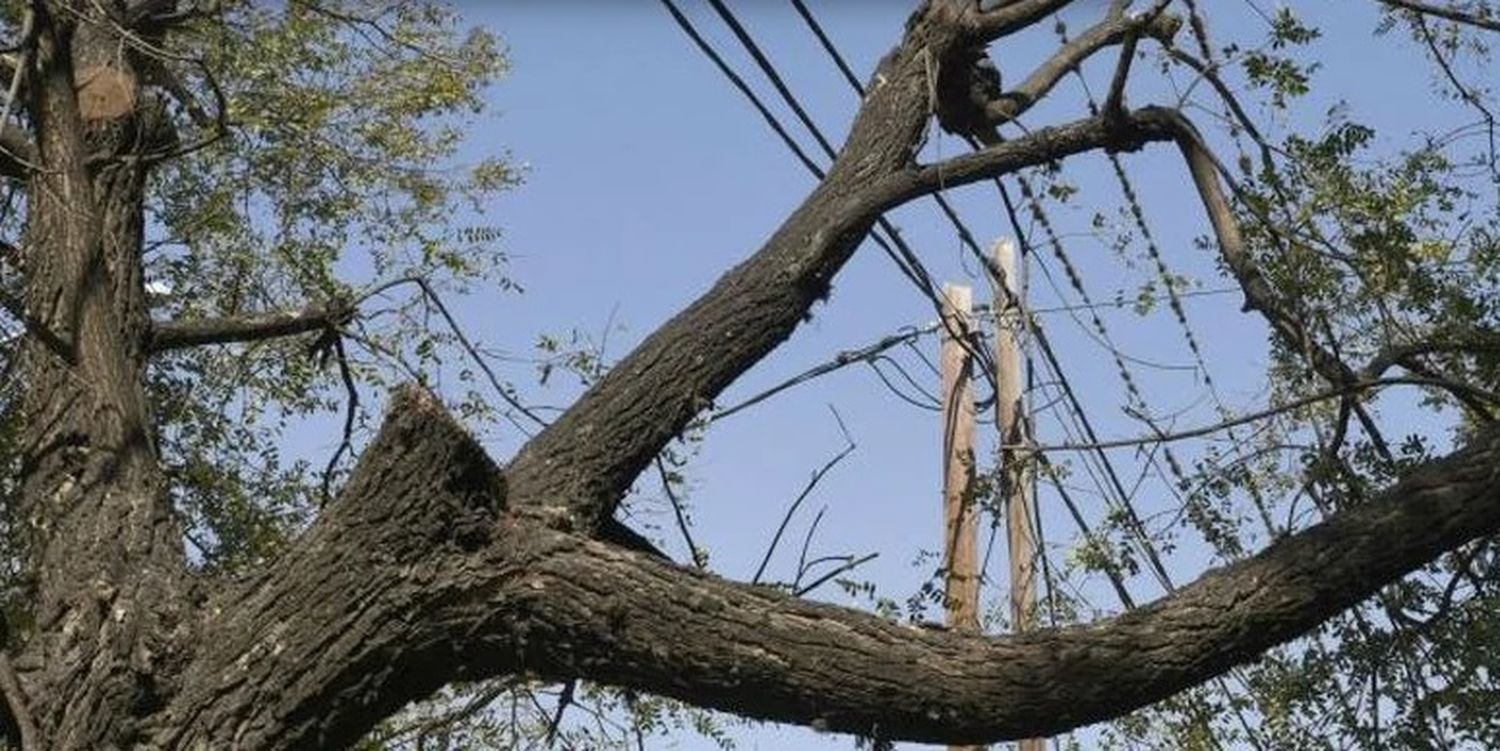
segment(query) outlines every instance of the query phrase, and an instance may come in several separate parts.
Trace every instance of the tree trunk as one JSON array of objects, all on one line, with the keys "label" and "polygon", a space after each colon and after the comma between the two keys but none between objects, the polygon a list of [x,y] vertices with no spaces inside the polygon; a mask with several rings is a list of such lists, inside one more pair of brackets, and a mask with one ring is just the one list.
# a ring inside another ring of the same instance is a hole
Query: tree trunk
[{"label": "tree trunk", "polygon": [[[63,32],[60,6],[37,5],[38,46],[31,104],[36,123],[39,167],[29,183],[26,260],[29,311],[66,346],[56,348],[33,336],[25,347],[22,375],[26,385],[21,484],[34,603],[31,623],[18,625],[27,642],[16,663],[42,748],[108,748],[133,746],[144,736],[140,723],[171,691],[162,679],[182,656],[186,578],[180,530],[164,493],[143,381],[148,323],[142,280],[142,198],[146,167],[139,156],[165,141],[166,121],[144,105],[115,28],[99,17]],[[117,24],[124,18],[120,6],[100,5],[115,11]]]}]

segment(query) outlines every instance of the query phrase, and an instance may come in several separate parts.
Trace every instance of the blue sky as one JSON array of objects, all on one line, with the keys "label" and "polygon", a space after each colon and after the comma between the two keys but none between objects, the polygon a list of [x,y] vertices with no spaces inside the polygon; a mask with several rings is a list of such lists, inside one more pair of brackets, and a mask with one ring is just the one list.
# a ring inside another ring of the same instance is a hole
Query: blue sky
[{"label": "blue sky", "polygon": [[[655,0],[608,3],[472,2],[461,5],[467,21],[494,29],[508,46],[514,70],[488,96],[492,109],[474,128],[468,149],[473,156],[505,150],[528,168],[526,185],[497,201],[482,220],[504,229],[511,276],[528,290],[523,295],[477,292],[458,306],[468,331],[524,360],[540,333],[586,335],[615,359],[762,243],[814,183],[744,100],[693,47]],[[724,576],[748,578],[786,508],[817,468],[844,446],[830,406],[842,417],[858,448],[824,479],[793,523],[769,574],[788,576],[809,521],[826,507],[813,547],[814,554],[881,554],[856,574],[899,602],[916,589],[937,564],[920,556],[940,546],[940,447],[938,418],[893,396],[868,368],[855,367],[804,385],[711,428],[688,471],[695,536]],[[1225,404],[1246,412],[1266,405],[1264,328],[1243,314],[1209,254],[1191,242],[1208,231],[1174,149],[1159,146],[1125,157],[1168,265],[1207,294],[1186,299],[1188,315]],[[1371,45],[1372,2],[1299,3],[1303,16],[1330,36],[1314,94],[1292,115],[1291,124],[1315,123],[1338,96],[1381,129],[1384,146],[1397,147],[1432,113],[1390,93],[1398,85],[1422,94],[1432,83],[1411,46],[1398,38]],[[867,243],[837,280],[831,300],[783,346],[719,400],[728,405],[847,349],[863,346],[899,328],[933,321],[933,311],[876,247]],[[1180,429],[1215,421],[1213,407],[1175,321],[1161,307],[1146,317],[1127,310],[1099,310],[1156,413]],[[1130,298],[1156,275],[1136,245],[1121,255],[1089,230],[1094,212],[1121,223],[1119,191],[1102,157],[1070,160],[1064,176],[1082,190],[1072,204],[1051,213],[1094,301]],[[858,101],[787,3],[762,0],[732,4],[824,131],[840,141]],[[1040,318],[1102,438],[1138,437],[1146,427],[1124,415],[1125,392],[1105,349],[1066,312],[1040,312]],[[862,78],[898,38],[910,4],[845,0],[810,4]],[[947,221],[925,200],[892,214],[936,279],[973,284],[981,301],[990,295]],[[1130,448],[1111,453],[1144,515],[1173,511],[1176,503],[1158,473]],[[991,187],[952,192],[967,224],[984,243],[1011,232]],[[735,733],[743,748],[851,748],[850,739],[755,725]],[[704,3],[683,0],[684,8],[769,102],[776,99]],[[1002,69],[1017,77],[1056,44],[1048,23],[1039,32],[1002,43],[996,52]],[[1249,3],[1211,3],[1220,37],[1259,41],[1265,29]],[[534,365],[506,362],[504,372],[534,402],[564,405],[578,392],[566,377],[537,389]],[[635,508],[679,559],[686,558],[653,482],[644,482]],[[1075,535],[1053,496],[1045,491],[1039,498],[1050,556],[1060,566]],[[1081,116],[1078,84],[1068,79],[1057,99],[1027,117],[1031,127]],[[1148,64],[1141,64],[1132,103],[1170,102],[1174,95]],[[1179,583],[1193,579],[1208,561],[1201,545],[1186,544],[1168,562]],[[1030,305],[1043,311],[1079,302],[1066,287],[1060,296],[1034,268]],[[522,437],[498,427],[485,435],[497,457],[513,452]],[[1076,493],[1093,520],[1104,512],[1080,465]],[[961,141],[933,132],[928,157],[961,153]],[[1106,56],[1086,71],[1100,96],[1115,58]],[[1078,29],[1104,6],[1090,0],[1065,17]],[[1104,611],[1117,610],[1101,580],[1083,588]],[[1045,413],[1037,419],[1043,443],[1068,439]],[[1162,591],[1144,577],[1129,582],[1138,600],[1154,599]],[[936,385],[918,358],[909,353],[900,360],[917,379]],[[983,595],[994,603],[1004,596],[1003,564]],[[829,587],[819,594],[837,602],[855,602]],[[1190,444],[1175,448],[1187,462],[1201,450]],[[937,342],[929,336],[919,346],[935,360]],[[683,736],[680,748],[705,748],[704,741]],[[1063,279],[1056,261],[1042,253],[1054,275]]]}]

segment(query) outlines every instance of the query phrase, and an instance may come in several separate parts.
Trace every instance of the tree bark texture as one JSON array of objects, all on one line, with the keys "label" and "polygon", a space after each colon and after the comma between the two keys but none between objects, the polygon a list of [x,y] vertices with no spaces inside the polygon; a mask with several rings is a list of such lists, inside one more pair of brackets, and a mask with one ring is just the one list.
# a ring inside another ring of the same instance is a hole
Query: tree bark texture
[{"label": "tree bark texture", "polygon": [[[919,165],[914,155],[938,106],[936,77],[964,75],[974,47],[1043,18],[1066,0],[1022,0],[986,12],[970,1],[929,0],[911,17],[902,42],[880,62],[847,141],[826,178],[760,249],[644,342],[502,468],[428,394],[412,387],[393,396],[384,425],[337,499],[283,557],[244,580],[204,580],[188,566],[159,466],[143,372],[154,349],[314,330],[329,323],[327,310],[151,329],[141,276],[142,190],[153,150],[171,142],[170,127],[117,49],[132,8],[122,0],[74,3],[35,2],[37,41],[27,89],[38,169],[28,172],[27,307],[55,337],[32,336],[25,352],[23,504],[35,606],[5,645],[20,681],[9,711],[27,713],[28,749],[336,748],[349,745],[390,713],[452,681],[518,673],[619,684],[741,714],[891,739],[968,743],[1050,734],[1120,714],[1212,677],[1316,625],[1440,554],[1500,527],[1500,432],[1488,429],[1472,445],[1409,475],[1366,506],[1347,511],[1137,611],[1095,624],[997,638],[916,628],[701,573],[605,541],[617,502],[652,458],[728,385],[793,333],[884,211],[945,186],[987,179],[1094,149],[1132,149],[1185,138],[1179,114],[1148,108],[1044,129],[938,165]],[[954,113],[950,101],[951,122],[987,122],[984,112]],[[1088,35],[1102,46],[1120,34]]]}]

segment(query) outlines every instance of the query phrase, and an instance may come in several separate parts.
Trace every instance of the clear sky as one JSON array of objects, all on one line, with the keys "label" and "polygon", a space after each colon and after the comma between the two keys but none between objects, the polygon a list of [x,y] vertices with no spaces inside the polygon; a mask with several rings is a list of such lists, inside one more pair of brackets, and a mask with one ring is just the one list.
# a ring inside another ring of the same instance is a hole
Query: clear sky
[{"label": "clear sky", "polygon": [[[569,379],[556,377],[542,390],[527,359],[538,334],[580,332],[616,358],[756,248],[809,190],[813,181],[743,99],[690,43],[658,2],[472,2],[461,4],[468,21],[495,29],[509,48],[514,70],[490,94],[492,109],[471,135],[472,154],[504,150],[529,167],[527,184],[496,202],[483,220],[503,228],[512,277],[527,289],[523,295],[478,291],[458,306],[469,331],[518,357],[502,369],[532,402],[564,405],[578,392]],[[937,416],[900,400],[866,367],[854,367],[795,389],[711,428],[688,472],[695,535],[723,576],[749,578],[784,512],[814,471],[844,446],[830,406],[842,417],[858,449],[824,479],[795,518],[768,574],[788,578],[807,527],[819,509],[827,509],[812,545],[813,554],[881,554],[854,574],[899,602],[917,589],[938,564],[920,554],[940,547],[940,442]],[[1246,411],[1266,406],[1264,329],[1243,313],[1209,254],[1191,242],[1208,231],[1174,148],[1158,145],[1126,158],[1167,264],[1206,294],[1185,300],[1192,327],[1226,406]],[[1332,50],[1295,122],[1316,122],[1338,95],[1381,129],[1388,147],[1405,143],[1420,114],[1388,93],[1395,84],[1421,91],[1431,83],[1410,45],[1398,37],[1369,42],[1376,18],[1368,1],[1301,2],[1304,18],[1322,27]],[[719,400],[727,405],[846,350],[934,318],[932,309],[876,247],[867,243],[837,279],[832,297],[794,337]],[[1138,242],[1122,253],[1089,227],[1093,213],[1132,233],[1106,160],[1092,156],[1068,162],[1063,176],[1083,189],[1071,204],[1051,213],[1094,302],[1131,298],[1156,275]],[[1098,311],[1163,425],[1186,428],[1215,421],[1214,407],[1177,324],[1162,307],[1147,317],[1115,308]],[[1082,319],[1053,309],[1078,303],[1049,250],[1042,260],[1065,291],[1061,296],[1033,266],[1030,299],[1091,419],[1104,439],[1142,435],[1147,426],[1124,415],[1125,391],[1107,352]],[[840,142],[858,102],[786,1],[731,2],[825,132]],[[831,1],[810,4],[862,79],[899,37],[910,3]],[[989,294],[946,219],[926,200],[892,216],[937,279],[973,283],[980,301]],[[1178,503],[1149,458],[1124,448],[1110,454],[1143,514],[1164,523]],[[1012,233],[992,188],[977,187],[951,195],[982,244]],[[735,732],[743,748],[851,748],[852,740],[754,725]],[[683,0],[684,8],[769,102],[776,97],[703,3]],[[1048,23],[1038,34],[1004,43],[995,51],[1003,70],[1016,77],[1056,43]],[[1260,42],[1266,29],[1248,3],[1210,3],[1221,36]],[[680,560],[687,559],[653,482],[640,485],[639,518]],[[1051,492],[1040,497],[1048,555],[1061,566],[1076,533]],[[1030,128],[1081,116],[1078,84],[1070,78],[1061,85],[1060,104],[1041,107],[1027,118]],[[1202,546],[1187,538],[1168,562],[1178,583],[1189,581],[1208,563]],[[1172,103],[1173,93],[1145,63],[1130,101]],[[1103,501],[1080,464],[1071,486],[1093,522],[1103,516]],[[983,596],[992,605],[1005,596],[1002,541]],[[937,380],[914,352],[902,351],[898,362],[931,392]],[[506,427],[486,435],[497,457],[509,456],[522,438]],[[1050,411],[1037,416],[1041,442],[1068,440]],[[934,131],[928,156],[958,154],[964,144]],[[1085,1],[1066,17],[1075,29],[1102,11],[1103,2]],[[1115,58],[1107,55],[1086,71],[1101,95]],[[1100,580],[1083,589],[1106,613],[1119,610]],[[1140,601],[1160,596],[1161,589],[1143,576],[1129,582]],[[1185,464],[1201,454],[1201,445],[1175,447]],[[817,594],[837,602],[857,602],[829,586]],[[935,361],[936,341],[929,336],[918,347]],[[683,736],[680,748],[707,748],[704,740]]]}]

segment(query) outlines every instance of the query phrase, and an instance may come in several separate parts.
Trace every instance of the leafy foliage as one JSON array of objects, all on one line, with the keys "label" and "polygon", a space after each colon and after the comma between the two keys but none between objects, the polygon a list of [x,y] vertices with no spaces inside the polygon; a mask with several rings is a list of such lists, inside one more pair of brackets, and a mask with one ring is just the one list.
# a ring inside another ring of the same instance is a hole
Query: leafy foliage
[{"label": "leafy foliage", "polygon": [[[153,315],[173,319],[233,315],[355,300],[365,285],[403,277],[422,277],[440,289],[462,290],[476,283],[508,285],[495,233],[454,228],[455,211],[517,183],[520,175],[501,157],[466,165],[458,161],[464,122],[481,110],[484,88],[506,69],[502,49],[488,31],[461,31],[453,11],[433,3],[354,2],[295,2],[279,7],[244,1],[225,8],[223,18],[207,18],[171,38],[173,55],[201,61],[199,95],[222,97],[227,131],[200,150],[165,164],[151,187],[149,279],[166,292]],[[188,519],[205,566],[230,571],[275,553],[288,534],[303,524],[322,494],[316,466],[282,457],[289,421],[338,411],[346,400],[335,364],[296,339],[173,353],[158,360],[152,374],[164,447],[180,509]],[[377,389],[412,373],[437,372],[450,353],[447,337],[425,319],[427,299],[380,297],[367,305],[392,305],[379,328],[359,322],[348,332],[351,373],[361,389]],[[485,401],[470,393],[469,406]]]}]

